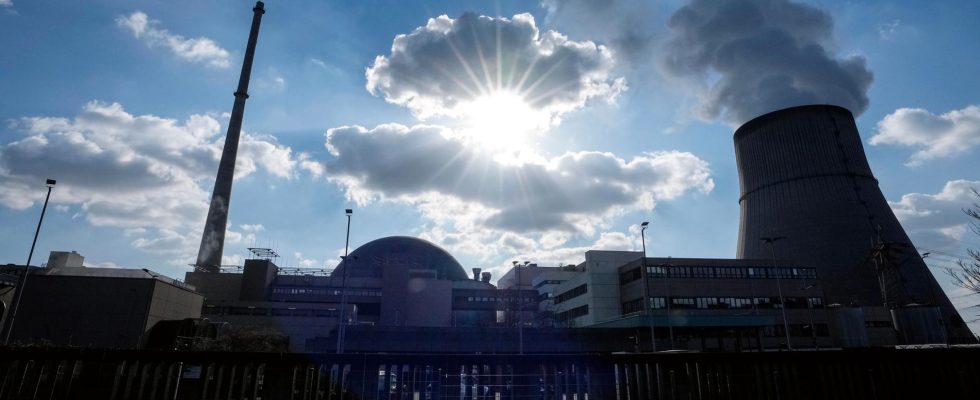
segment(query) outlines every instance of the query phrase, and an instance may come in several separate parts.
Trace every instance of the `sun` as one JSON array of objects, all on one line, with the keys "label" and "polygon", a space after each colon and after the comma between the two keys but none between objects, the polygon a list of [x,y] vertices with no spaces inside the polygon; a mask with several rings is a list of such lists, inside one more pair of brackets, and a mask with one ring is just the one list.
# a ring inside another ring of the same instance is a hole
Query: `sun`
[{"label": "sun", "polygon": [[482,145],[494,150],[513,151],[528,145],[528,138],[538,131],[547,127],[549,120],[549,115],[529,105],[525,97],[514,91],[499,90],[478,97],[460,106],[460,111],[463,123],[462,130],[465,135]]}]

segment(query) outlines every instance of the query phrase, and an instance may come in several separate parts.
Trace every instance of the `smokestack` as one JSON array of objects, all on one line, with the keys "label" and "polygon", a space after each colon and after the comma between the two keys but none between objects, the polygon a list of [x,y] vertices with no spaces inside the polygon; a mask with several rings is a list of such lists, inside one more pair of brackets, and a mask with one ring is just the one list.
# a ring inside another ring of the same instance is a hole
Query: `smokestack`
[{"label": "smokestack", "polygon": [[202,237],[196,265],[198,270],[210,272],[218,272],[220,267],[234,172],[245,103],[248,97],[247,92],[254,53],[261,20],[264,10],[264,2],[258,1],[253,9],[253,17],[240,77],[238,88],[234,94],[235,98],[211,199],[209,210]]},{"label": "smokestack", "polygon": [[480,274],[482,270],[481,268],[477,267],[473,268],[472,269],[473,274],[473,278],[475,281],[479,281],[480,279]]},{"label": "smokestack", "polygon": [[489,283],[491,279],[491,273],[489,272],[483,272],[481,276],[482,280],[482,282]]}]

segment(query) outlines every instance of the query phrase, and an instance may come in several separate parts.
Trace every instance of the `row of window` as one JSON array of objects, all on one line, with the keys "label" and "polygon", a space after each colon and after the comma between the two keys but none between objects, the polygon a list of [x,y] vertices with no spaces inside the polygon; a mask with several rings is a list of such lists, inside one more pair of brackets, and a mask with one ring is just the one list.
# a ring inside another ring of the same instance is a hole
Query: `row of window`
[{"label": "row of window", "polygon": [[556,298],[555,303],[558,304],[579,296],[583,295],[587,293],[587,284],[583,284],[576,287],[558,295]]},{"label": "row of window", "polygon": [[336,309],[317,309],[295,308],[273,308],[271,309],[263,307],[224,307],[206,306],[201,313],[207,316],[228,315],[277,316],[314,317],[338,317],[339,313]]},{"label": "row of window", "polygon": [[[724,309],[781,308],[785,305],[780,302],[780,297],[674,297],[670,299],[672,309]],[[824,306],[823,298],[818,297],[783,297],[786,308],[793,309],[820,308]],[[663,297],[652,297],[649,306],[653,309],[661,309],[666,308],[667,300]],[[637,306],[630,304],[631,309]],[[624,303],[624,314],[625,308],[627,303]]]},{"label": "row of window", "polygon": [[[698,266],[673,266],[659,265],[657,266],[647,266],[647,271],[650,277],[657,278],[706,278],[729,279],[786,279],[817,279],[816,269],[812,268],[780,267],[720,267]],[[642,279],[642,272],[639,267],[625,272],[620,275],[620,282],[623,284]]]},{"label": "row of window", "polygon": [[[495,297],[491,296],[487,297],[473,296],[469,296],[465,297],[461,296],[457,296],[454,301],[460,302],[458,301],[476,302],[516,302],[519,300],[514,297]],[[522,301],[525,303],[532,303],[537,301],[537,297],[526,294]]]},{"label": "row of window", "polygon": [[[300,287],[277,287],[272,290],[272,294],[287,295],[316,295],[325,296],[327,295],[340,296],[342,291],[338,288],[322,288]],[[380,297],[383,293],[379,290],[363,289],[346,289],[348,296],[375,297]]]},{"label": "row of window", "polygon": [[535,289],[539,289],[543,286],[553,284],[559,284],[565,281],[561,280],[544,280],[533,286]]},{"label": "row of window", "polygon": [[560,312],[555,315],[556,320],[563,322],[570,320],[577,317],[588,315],[588,305],[583,305],[566,311]]}]

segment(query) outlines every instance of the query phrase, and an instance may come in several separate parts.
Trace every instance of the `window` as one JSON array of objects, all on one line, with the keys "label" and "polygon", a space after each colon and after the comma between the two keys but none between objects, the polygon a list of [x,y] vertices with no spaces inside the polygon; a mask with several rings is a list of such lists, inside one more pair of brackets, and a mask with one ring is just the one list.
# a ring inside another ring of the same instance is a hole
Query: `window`
[{"label": "window", "polygon": [[695,308],[696,303],[694,298],[671,298],[672,307],[678,309],[682,309]]},{"label": "window", "polygon": [[556,319],[560,321],[567,321],[577,317],[588,315],[588,305],[583,305],[566,311],[560,312],[556,314]]},{"label": "window", "polygon": [[634,300],[625,302],[622,305],[623,310],[623,314],[628,314],[643,311],[642,297]]},{"label": "window", "polygon": [[582,295],[587,293],[587,287],[586,283],[576,287],[558,295],[556,299],[556,304],[564,302],[571,299]]},{"label": "window", "polygon": [[650,300],[650,308],[653,309],[664,309],[666,306],[666,302],[664,297],[656,297],[648,299]]},{"label": "window", "polygon": [[642,272],[640,268],[636,268],[629,271],[625,272],[620,275],[620,284],[624,284],[638,280],[642,278]]},{"label": "window", "polygon": [[701,309],[718,308],[719,303],[718,298],[710,297],[700,297],[696,299],[697,308]]}]

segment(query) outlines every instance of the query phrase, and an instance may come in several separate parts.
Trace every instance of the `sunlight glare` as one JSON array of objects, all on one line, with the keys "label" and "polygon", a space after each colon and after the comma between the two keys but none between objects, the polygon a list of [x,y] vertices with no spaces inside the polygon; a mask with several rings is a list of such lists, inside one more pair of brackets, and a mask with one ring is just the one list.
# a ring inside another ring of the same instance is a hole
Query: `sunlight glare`
[{"label": "sunlight glare", "polygon": [[495,150],[514,150],[527,145],[527,139],[535,130],[546,127],[548,123],[548,115],[533,108],[528,104],[521,95],[507,91],[498,91],[488,95],[479,97],[461,107],[465,120],[464,132],[474,140]]}]

